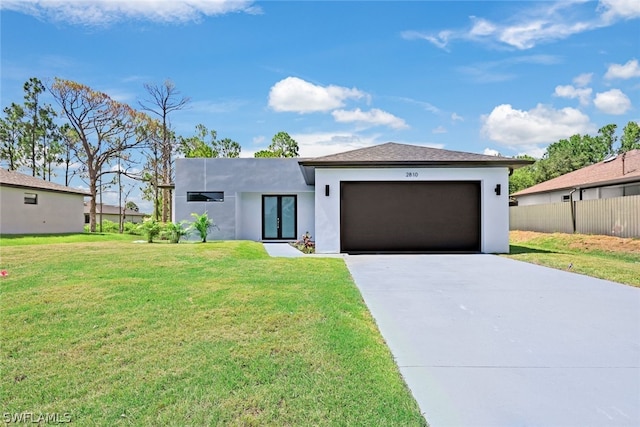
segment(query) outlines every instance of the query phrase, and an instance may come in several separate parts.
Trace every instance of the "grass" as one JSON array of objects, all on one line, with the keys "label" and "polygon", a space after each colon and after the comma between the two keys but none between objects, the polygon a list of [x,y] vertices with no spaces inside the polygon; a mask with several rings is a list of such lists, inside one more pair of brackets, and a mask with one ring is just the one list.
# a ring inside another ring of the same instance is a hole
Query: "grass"
[{"label": "grass", "polygon": [[597,236],[574,234],[525,232],[521,231],[511,231],[510,236],[510,254],[506,257],[559,269],[566,270],[633,286],[640,287],[640,239],[627,239],[608,236]]},{"label": "grass", "polygon": [[0,408],[3,413],[67,413],[77,425],[386,425],[426,425],[342,260],[336,259],[269,258],[260,244],[249,242],[215,242],[204,244],[134,244],[128,241],[89,241],[97,236],[37,238],[27,245],[28,238],[2,238],[2,267],[10,274],[0,280],[1,315]]},{"label": "grass", "polygon": [[80,243],[97,242],[120,241],[128,241],[143,240],[145,237],[128,234],[104,233],[81,233],[77,234],[72,234],[16,235],[0,235],[0,246],[4,247],[11,246],[34,245],[38,245],[62,243]]}]

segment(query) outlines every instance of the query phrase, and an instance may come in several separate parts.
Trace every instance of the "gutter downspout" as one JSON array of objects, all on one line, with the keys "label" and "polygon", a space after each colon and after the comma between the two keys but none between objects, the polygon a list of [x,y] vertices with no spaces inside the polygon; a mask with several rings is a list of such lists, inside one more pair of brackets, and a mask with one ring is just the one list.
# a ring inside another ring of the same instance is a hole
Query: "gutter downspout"
[{"label": "gutter downspout", "polygon": [[572,229],[574,234],[576,233],[576,221],[575,202],[572,196],[577,190],[577,188],[573,188],[569,193],[571,208]]}]

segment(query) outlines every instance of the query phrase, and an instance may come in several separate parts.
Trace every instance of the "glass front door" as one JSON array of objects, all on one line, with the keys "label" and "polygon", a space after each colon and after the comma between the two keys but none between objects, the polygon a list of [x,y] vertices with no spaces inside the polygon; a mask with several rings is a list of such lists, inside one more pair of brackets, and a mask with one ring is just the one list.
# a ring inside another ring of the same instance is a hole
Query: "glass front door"
[{"label": "glass front door", "polygon": [[296,211],[297,200],[296,196],[288,196],[280,195],[276,196],[268,195],[262,195],[262,218],[263,226],[262,228],[263,240],[267,240],[288,239],[286,240],[296,239],[297,234]]}]

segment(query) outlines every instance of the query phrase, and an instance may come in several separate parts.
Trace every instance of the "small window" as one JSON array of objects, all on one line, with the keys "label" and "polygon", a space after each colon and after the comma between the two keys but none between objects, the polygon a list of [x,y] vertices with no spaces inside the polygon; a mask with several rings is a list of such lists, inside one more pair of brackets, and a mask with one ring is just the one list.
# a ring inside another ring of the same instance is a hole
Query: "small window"
[{"label": "small window", "polygon": [[84,214],[84,223],[86,224],[90,224],[90,214]]},{"label": "small window", "polygon": [[567,202],[571,201],[571,196],[569,195],[563,195],[562,197],[562,201],[565,202]]},{"label": "small window", "polygon": [[37,194],[33,193],[25,193],[24,196],[24,204],[30,204],[37,205],[38,203],[38,201]]},{"label": "small window", "polygon": [[224,192],[187,192],[187,202],[224,202]]}]

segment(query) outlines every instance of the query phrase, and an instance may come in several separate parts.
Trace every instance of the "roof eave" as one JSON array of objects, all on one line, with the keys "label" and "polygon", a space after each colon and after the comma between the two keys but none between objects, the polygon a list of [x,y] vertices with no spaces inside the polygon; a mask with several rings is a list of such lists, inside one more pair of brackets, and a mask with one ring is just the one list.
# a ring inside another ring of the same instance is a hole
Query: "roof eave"
[{"label": "roof eave", "polygon": [[72,191],[61,189],[44,188],[18,184],[12,183],[0,183],[0,187],[1,186],[16,188],[26,189],[34,191],[44,191],[69,194],[75,194],[90,197],[92,193],[81,191],[83,190]]},{"label": "roof eave", "polygon": [[596,182],[590,183],[579,184],[571,186],[566,186],[523,193],[519,192],[511,194],[511,197],[525,196],[550,192],[577,189],[588,189],[627,183],[632,182],[640,182],[640,176],[634,174],[634,176],[625,178],[621,178],[610,180]]},{"label": "roof eave", "polygon": [[371,167],[382,168],[421,167],[436,167],[440,168],[449,167],[461,168],[482,167],[504,167],[512,169],[516,169],[533,163],[533,161],[521,159],[502,159],[488,160],[432,161],[317,161],[311,160],[300,160],[299,163],[303,176],[307,185],[315,185],[315,168],[367,168]]}]

